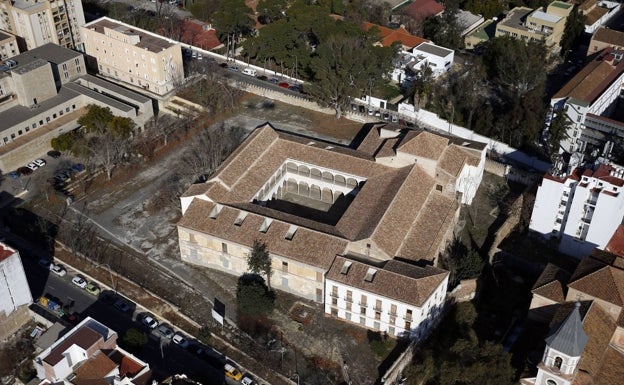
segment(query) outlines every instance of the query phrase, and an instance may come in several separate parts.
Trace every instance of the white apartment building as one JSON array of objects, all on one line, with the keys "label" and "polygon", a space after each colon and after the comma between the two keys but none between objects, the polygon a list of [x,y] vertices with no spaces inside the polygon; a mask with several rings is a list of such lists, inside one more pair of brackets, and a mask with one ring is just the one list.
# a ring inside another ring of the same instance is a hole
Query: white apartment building
[{"label": "white apartment building", "polygon": [[391,74],[393,81],[400,83],[407,77],[405,69],[409,69],[412,74],[420,74],[427,69],[431,72],[431,76],[435,78],[447,72],[452,66],[454,59],[454,51],[434,44],[429,42],[423,42],[409,51],[401,51],[398,60],[395,64],[395,68]]},{"label": "white apartment building", "polygon": [[164,95],[172,91],[183,82],[184,76],[181,47],[179,43],[161,36],[109,18],[103,17],[87,24],[81,28],[85,52],[89,56],[90,64],[98,69],[99,74],[119,81],[133,87],[147,91],[160,96]]},{"label": "white apartment building", "polygon": [[406,336],[417,339],[424,337],[440,313],[445,300],[449,272],[429,266],[422,268],[396,260],[389,260],[381,267],[353,259],[337,256],[328,273],[325,282],[325,314],[377,331],[384,332],[393,337]]},{"label": "white apartment building", "polygon": [[9,33],[4,31],[0,31],[0,66],[2,61],[8,59],[19,54],[20,52],[18,45],[17,40],[15,36]]},{"label": "white apartment building", "polygon": [[581,152],[608,158],[614,145],[613,136],[624,138],[623,123],[613,121],[608,118],[621,92],[624,81],[624,64],[622,53],[607,47],[595,60],[588,64],[556,93],[551,100],[551,106],[553,113],[565,113],[571,125],[565,138],[561,143],[561,150],[569,152]]},{"label": "white apartment building", "polygon": [[80,0],[12,0],[0,2],[0,28],[22,38],[26,46],[20,48],[29,50],[50,43],[56,44],[68,48],[81,50],[82,45],[79,27],[85,24],[83,8]]},{"label": "white apartment building", "polygon": [[557,242],[559,251],[578,258],[588,255],[595,247],[603,250],[624,218],[624,169],[604,164],[600,164],[595,170],[578,167],[569,175],[565,175],[560,177],[549,174],[545,175],[538,189],[534,205],[529,228],[533,231],[540,234],[546,238]]},{"label": "white apartment building", "polygon": [[4,316],[8,316],[20,306],[32,303],[32,297],[21,260],[18,251],[0,242],[0,319]]}]

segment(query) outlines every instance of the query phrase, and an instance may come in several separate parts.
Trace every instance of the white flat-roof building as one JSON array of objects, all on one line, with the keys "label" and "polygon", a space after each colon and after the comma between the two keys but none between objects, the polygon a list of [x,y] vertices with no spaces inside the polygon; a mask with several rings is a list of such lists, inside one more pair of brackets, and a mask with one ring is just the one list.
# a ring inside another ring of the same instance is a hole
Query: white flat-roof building
[{"label": "white flat-roof building", "polygon": [[0,244],[0,340],[3,340],[14,333],[21,325],[29,320],[27,306],[32,303],[32,297],[20,256],[18,251],[1,242]]},{"label": "white flat-roof building", "polygon": [[566,254],[579,258],[589,255],[594,248],[603,249],[608,243],[614,233],[624,218],[624,169],[604,164],[600,164],[595,170],[578,167],[569,175],[559,177],[549,174],[545,175],[538,189],[534,205],[529,228],[533,231],[540,234],[546,238],[557,242],[559,250]]},{"label": "white flat-roof building", "polygon": [[399,54],[399,60],[395,63],[395,67],[392,73],[392,77],[393,81],[400,83],[407,78],[406,70],[412,74],[421,74],[427,70],[431,71],[431,76],[436,78],[451,69],[454,59],[454,51],[434,44],[429,42],[423,42],[417,46],[411,51],[401,51]]}]

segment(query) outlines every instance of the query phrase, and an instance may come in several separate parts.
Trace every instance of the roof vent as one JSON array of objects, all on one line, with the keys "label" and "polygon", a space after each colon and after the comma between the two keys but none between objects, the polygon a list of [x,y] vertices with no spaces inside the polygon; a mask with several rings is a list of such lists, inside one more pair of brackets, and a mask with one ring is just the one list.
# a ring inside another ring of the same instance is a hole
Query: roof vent
[{"label": "roof vent", "polygon": [[236,219],[234,223],[237,226],[241,226],[246,217],[248,213],[244,211],[241,211]]},{"label": "roof vent", "polygon": [[291,225],[287,232],[285,236],[285,239],[289,241],[292,240],[298,228],[297,226],[293,225]]},{"label": "roof vent", "polygon": [[262,233],[266,233],[268,230],[273,220],[274,219],[269,218],[265,218],[259,230]]},{"label": "roof vent", "polygon": [[210,218],[215,220],[222,209],[223,206],[219,204],[216,204],[209,215]]},{"label": "roof vent", "polygon": [[341,270],[340,273],[344,275],[347,275],[352,264],[352,262],[350,261],[345,261]]},{"label": "roof vent", "polygon": [[369,268],[366,274],[365,279],[366,282],[373,282],[373,280],[377,271],[376,269],[370,268]]}]

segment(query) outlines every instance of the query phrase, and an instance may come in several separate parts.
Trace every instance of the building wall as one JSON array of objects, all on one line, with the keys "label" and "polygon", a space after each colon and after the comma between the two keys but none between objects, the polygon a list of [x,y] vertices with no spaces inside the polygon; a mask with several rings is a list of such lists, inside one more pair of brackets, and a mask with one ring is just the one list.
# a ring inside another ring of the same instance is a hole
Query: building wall
[{"label": "building wall", "polygon": [[565,219],[567,216],[568,207],[572,200],[571,195],[574,189],[567,186],[568,182],[564,183],[546,178],[543,178],[536,195],[530,222],[529,229],[538,233],[547,238],[554,236],[559,236],[559,232],[565,227]]},{"label": "building wall", "polygon": [[[133,86],[142,88],[159,95],[163,95],[173,90],[184,79],[181,48],[179,44],[175,44],[158,52],[154,52],[134,46],[138,40],[128,39],[127,35],[104,27],[104,33],[100,33],[89,27],[81,28],[85,51],[88,55],[96,59],[98,70],[101,75],[111,77]],[[139,31],[137,36],[148,32],[132,27],[134,31]]]},{"label": "building wall", "polygon": [[[178,226],[178,234],[182,261],[219,270],[232,275],[239,276],[248,272],[247,257],[251,250],[249,247],[238,244]],[[293,260],[284,256],[270,254],[274,273],[271,279],[271,287],[319,302],[323,301],[323,284],[325,271],[319,268]]]},{"label": "building wall", "polygon": [[[325,287],[325,313],[339,319],[351,322],[376,331],[385,332],[394,337],[402,336],[407,333],[416,338],[423,336],[440,313],[445,298],[448,281],[448,276],[431,294],[424,304],[420,307],[405,303],[375,294],[331,280],[326,280]],[[396,311],[392,313],[392,305],[396,306]],[[378,302],[381,306],[377,308]]]},{"label": "building wall", "polygon": [[12,71],[13,86],[18,98],[20,105],[28,107],[40,103],[57,95],[57,90],[54,81],[51,64],[47,63],[44,65],[36,68],[24,73],[19,73],[16,71]]},{"label": "building wall", "polygon": [[[556,23],[534,17],[532,12],[526,16],[525,25],[536,30],[534,31],[528,30],[524,27],[517,27],[503,24],[505,22],[497,23],[495,37],[509,35],[515,38],[523,40],[526,42],[533,41],[544,41],[546,47],[550,49],[552,53],[559,51],[559,43],[562,37],[567,16],[562,18]],[[510,12],[521,12],[530,8],[522,7],[517,7]],[[548,33],[540,33],[536,31],[548,30]]]},{"label": "building wall", "polygon": [[18,252],[14,252],[13,255],[0,262],[0,312],[4,312],[8,316],[20,306],[32,303],[32,298],[22,263]]},{"label": "building wall", "polygon": [[[5,39],[0,40],[0,60],[4,60],[20,54],[19,47],[15,35],[8,35]],[[5,31],[0,31],[3,34],[7,34]]]}]

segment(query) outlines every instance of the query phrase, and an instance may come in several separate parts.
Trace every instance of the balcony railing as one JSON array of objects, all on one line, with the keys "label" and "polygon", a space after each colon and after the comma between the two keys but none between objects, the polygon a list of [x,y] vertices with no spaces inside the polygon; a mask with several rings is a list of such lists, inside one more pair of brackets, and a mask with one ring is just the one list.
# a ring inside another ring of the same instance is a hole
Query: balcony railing
[{"label": "balcony railing", "polygon": [[394,311],[389,311],[386,313],[390,316],[396,317],[397,315],[396,311],[392,312]]},{"label": "balcony railing", "polygon": [[359,301],[358,304],[360,307],[368,307],[368,304],[365,302],[363,302]]},{"label": "balcony railing", "polygon": [[403,317],[403,318],[405,321],[412,322],[413,320],[413,316],[410,314],[408,314]]},{"label": "balcony railing", "polygon": [[346,302],[353,303],[353,298],[351,297],[344,297],[344,299]]},{"label": "balcony railing", "polygon": [[374,306],[373,309],[376,312],[382,312],[382,307],[380,306]]},{"label": "balcony railing", "polygon": [[333,298],[339,298],[339,297],[338,293],[330,293],[330,297]]}]

